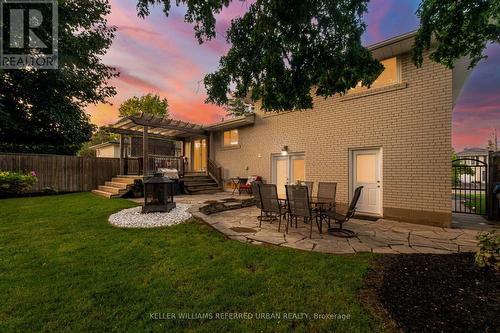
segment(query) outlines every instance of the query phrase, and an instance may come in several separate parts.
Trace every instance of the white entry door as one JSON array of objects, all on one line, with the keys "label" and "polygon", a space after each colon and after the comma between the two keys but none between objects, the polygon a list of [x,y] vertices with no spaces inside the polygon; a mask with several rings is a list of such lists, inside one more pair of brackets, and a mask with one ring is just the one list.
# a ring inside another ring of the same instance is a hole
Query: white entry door
[{"label": "white entry door", "polygon": [[272,183],[276,184],[279,197],[286,197],[286,192],[285,185],[292,184],[298,180],[305,181],[305,158],[303,154],[291,154],[293,155],[281,156],[273,156],[272,161]]},{"label": "white entry door", "polygon": [[382,215],[382,155],[380,149],[371,149],[367,150],[353,150],[351,158],[351,199],[356,187],[363,186],[360,198],[357,205],[357,211],[363,213],[378,215]]}]

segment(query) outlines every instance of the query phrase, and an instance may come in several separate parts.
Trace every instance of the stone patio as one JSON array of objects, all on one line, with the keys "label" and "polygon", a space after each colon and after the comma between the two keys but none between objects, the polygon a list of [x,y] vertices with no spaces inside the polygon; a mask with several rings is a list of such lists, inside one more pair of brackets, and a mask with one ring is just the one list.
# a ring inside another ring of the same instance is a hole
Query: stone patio
[{"label": "stone patio", "polygon": [[[278,221],[271,223],[263,221],[260,229],[257,217],[261,212],[255,207],[251,207],[227,211],[210,215],[203,214],[198,210],[207,201],[224,199],[229,197],[244,198],[249,196],[241,195],[232,196],[228,191],[216,194],[185,196],[177,196],[174,201],[192,205],[191,213],[231,239],[259,245],[268,244],[293,248],[302,250],[340,254],[349,254],[361,252],[386,253],[392,254],[405,253],[423,253],[446,254],[460,252],[471,252],[477,250],[476,234],[481,231],[461,228],[457,229],[451,229],[420,225],[382,219],[375,221],[352,219],[344,226],[357,233],[357,237],[348,239],[334,237],[325,233],[320,235],[314,223],[312,239],[309,238],[309,226],[299,220],[298,228],[291,227],[288,234],[284,234],[284,219],[282,223],[282,232],[278,232]],[[327,229],[324,223],[323,230]]]}]

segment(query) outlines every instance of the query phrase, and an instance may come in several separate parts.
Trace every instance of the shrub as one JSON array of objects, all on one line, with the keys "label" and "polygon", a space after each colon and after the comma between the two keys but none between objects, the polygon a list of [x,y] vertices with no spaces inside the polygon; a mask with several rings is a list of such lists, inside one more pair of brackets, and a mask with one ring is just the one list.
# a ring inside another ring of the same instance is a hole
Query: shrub
[{"label": "shrub", "polygon": [[476,264],[480,267],[490,267],[496,270],[496,271],[500,271],[500,234],[497,234],[495,230],[491,232],[485,232],[478,235],[479,244],[480,250],[476,253],[475,260]]},{"label": "shrub", "polygon": [[51,186],[47,186],[42,189],[42,193],[46,194],[47,195],[57,194],[59,193],[57,189]]},{"label": "shrub", "polygon": [[16,195],[26,193],[30,191],[32,187],[37,181],[36,172],[32,171],[28,173],[24,173],[5,171],[0,171],[0,196],[6,197],[4,196]]}]

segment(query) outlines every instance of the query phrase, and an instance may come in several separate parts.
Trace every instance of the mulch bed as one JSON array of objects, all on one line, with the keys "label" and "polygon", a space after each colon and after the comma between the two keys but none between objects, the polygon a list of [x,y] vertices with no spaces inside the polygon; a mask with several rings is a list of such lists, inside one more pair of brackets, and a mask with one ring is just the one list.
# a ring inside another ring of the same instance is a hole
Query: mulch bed
[{"label": "mulch bed", "polygon": [[383,320],[388,331],[421,332],[500,332],[500,275],[490,270],[474,267],[474,253],[460,253],[447,255],[418,254],[398,255],[389,255],[382,257],[377,268],[369,273],[366,282],[367,289],[361,294],[364,299],[379,318]]}]

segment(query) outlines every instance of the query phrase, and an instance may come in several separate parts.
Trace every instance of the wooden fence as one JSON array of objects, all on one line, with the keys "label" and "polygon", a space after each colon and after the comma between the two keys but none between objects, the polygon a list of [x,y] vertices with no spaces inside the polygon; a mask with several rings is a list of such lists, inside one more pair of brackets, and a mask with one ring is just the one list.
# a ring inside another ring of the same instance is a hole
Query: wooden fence
[{"label": "wooden fence", "polygon": [[0,170],[5,171],[29,172],[34,170],[37,174],[38,181],[33,188],[34,193],[43,191],[44,188],[51,187],[61,192],[72,192],[89,191],[98,187],[98,185],[103,185],[105,181],[109,181],[114,176],[119,174],[119,158],[86,158],[74,156],[58,155],[28,154],[20,154],[0,153]]}]

